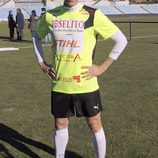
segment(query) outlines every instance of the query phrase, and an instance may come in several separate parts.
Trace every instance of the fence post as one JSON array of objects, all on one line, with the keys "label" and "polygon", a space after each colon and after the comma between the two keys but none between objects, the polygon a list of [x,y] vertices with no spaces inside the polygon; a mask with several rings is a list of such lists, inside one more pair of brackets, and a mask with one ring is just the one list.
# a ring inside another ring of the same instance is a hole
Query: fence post
[{"label": "fence post", "polygon": [[131,42],[132,38],[132,22],[129,22],[129,39]]}]

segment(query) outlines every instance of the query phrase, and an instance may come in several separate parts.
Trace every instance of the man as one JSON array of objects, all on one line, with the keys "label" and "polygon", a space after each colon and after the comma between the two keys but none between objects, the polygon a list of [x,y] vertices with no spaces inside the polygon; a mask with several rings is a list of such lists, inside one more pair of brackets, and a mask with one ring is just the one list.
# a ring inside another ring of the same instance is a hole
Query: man
[{"label": "man", "polygon": [[17,40],[22,41],[23,40],[23,36],[24,22],[24,17],[22,13],[20,8],[17,8],[16,20],[17,32]]},{"label": "man", "polygon": [[[127,42],[126,38],[118,28],[104,15],[98,10],[89,7],[79,3],[78,0],[65,0],[64,5],[56,8],[50,11],[47,11],[36,29],[37,33],[33,40],[35,52],[40,66],[44,72],[52,81],[52,91],[51,95],[52,99],[52,113],[54,116],[56,130],[54,135],[56,154],[56,158],[64,158],[65,151],[68,140],[68,129],[69,117],[75,115],[79,117],[84,116],[92,133],[92,138],[96,156],[98,158],[105,158],[106,148],[106,143],[104,131],[102,126],[100,112],[102,108],[100,99],[99,88],[97,81],[97,77],[105,72],[108,68],[118,57],[126,46]],[[104,39],[110,38],[115,41],[115,45],[107,58],[99,65],[93,65],[94,50],[96,42],[96,38],[99,33]],[[47,63],[44,57],[40,41],[49,31],[54,35],[54,40],[52,48],[53,58],[52,67]]]},{"label": "man", "polygon": [[10,35],[9,38],[11,40],[15,39],[14,38],[14,30],[16,26],[15,20],[14,19],[12,10],[9,11],[8,20],[9,34]]},{"label": "man", "polygon": [[36,14],[36,12],[37,11],[33,10],[31,12],[30,18],[28,20],[28,28],[30,29],[32,37],[34,36],[34,34],[38,20],[39,20],[39,18]]}]

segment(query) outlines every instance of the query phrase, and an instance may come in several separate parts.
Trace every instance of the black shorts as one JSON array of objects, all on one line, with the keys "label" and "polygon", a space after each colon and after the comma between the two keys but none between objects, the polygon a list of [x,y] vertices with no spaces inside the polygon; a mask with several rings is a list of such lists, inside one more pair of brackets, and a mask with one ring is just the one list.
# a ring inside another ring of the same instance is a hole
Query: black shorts
[{"label": "black shorts", "polygon": [[53,115],[57,118],[65,118],[70,116],[74,116],[74,115],[78,117],[83,117],[81,116],[90,117],[94,116],[97,114],[101,111],[102,111],[102,107],[101,103],[100,94],[99,90],[96,91],[87,93],[75,94],[68,94],[57,92],[53,92],[52,90],[51,97],[51,110]]}]

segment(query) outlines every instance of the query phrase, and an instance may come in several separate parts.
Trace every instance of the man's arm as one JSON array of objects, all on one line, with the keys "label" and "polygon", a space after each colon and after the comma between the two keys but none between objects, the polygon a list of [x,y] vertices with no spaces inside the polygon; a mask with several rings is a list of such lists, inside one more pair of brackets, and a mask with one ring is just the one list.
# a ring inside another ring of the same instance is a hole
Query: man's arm
[{"label": "man's arm", "polygon": [[35,54],[36,56],[41,69],[42,69],[42,70],[51,80],[55,80],[56,78],[55,71],[52,67],[51,65],[47,64],[47,62],[45,60],[44,56],[41,42],[40,38],[39,38],[37,33],[35,32],[34,36],[32,38],[34,49]]},{"label": "man's arm", "polygon": [[110,38],[115,42],[115,44],[111,52],[110,53],[108,58],[103,61],[104,62],[99,65],[85,66],[82,67],[82,69],[86,69],[87,70],[82,73],[81,72],[82,78],[88,79],[86,80],[90,79],[95,76],[98,76],[104,73],[108,68],[119,56],[123,51],[127,44],[127,40],[123,33],[119,30]]}]

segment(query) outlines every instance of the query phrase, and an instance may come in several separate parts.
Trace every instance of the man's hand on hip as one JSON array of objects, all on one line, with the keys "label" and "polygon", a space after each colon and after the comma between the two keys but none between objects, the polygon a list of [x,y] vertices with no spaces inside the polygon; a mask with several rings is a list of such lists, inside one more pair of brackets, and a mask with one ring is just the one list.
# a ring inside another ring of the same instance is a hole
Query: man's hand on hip
[{"label": "man's hand on hip", "polygon": [[101,75],[104,71],[101,66],[95,65],[91,65],[93,66],[84,66],[81,68],[86,70],[85,71],[81,73],[83,79],[84,78],[87,80],[92,79],[90,78],[95,77]]},{"label": "man's hand on hip", "polygon": [[39,63],[40,66],[42,70],[50,79],[54,81],[55,79],[56,81],[56,73],[52,66],[48,64],[44,61],[44,62]]},{"label": "man's hand on hip", "polygon": [[102,75],[114,61],[114,59],[113,59],[109,57],[108,58],[104,60],[104,62],[100,65],[85,66],[84,66],[81,68],[86,70],[81,73],[83,79],[84,78],[87,80],[91,79],[92,77],[96,77]]}]

